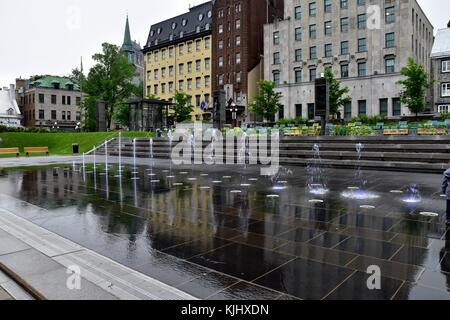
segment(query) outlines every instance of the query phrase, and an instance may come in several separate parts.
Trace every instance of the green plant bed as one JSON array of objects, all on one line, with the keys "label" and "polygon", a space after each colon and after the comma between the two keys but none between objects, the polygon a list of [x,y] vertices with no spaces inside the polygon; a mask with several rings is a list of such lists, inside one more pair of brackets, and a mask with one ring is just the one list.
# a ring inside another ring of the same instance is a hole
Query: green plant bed
[{"label": "green plant bed", "polygon": [[[101,144],[106,140],[117,136],[119,133],[107,132],[101,132],[97,133],[0,133],[0,147],[3,148],[19,147],[22,156],[24,155],[23,150],[24,147],[49,147],[49,151],[50,155],[72,155],[72,144],[79,144],[79,148],[80,153],[86,152],[90,151],[93,147]],[[154,136],[152,133],[144,132],[123,132],[122,136],[125,138],[137,138]]]}]

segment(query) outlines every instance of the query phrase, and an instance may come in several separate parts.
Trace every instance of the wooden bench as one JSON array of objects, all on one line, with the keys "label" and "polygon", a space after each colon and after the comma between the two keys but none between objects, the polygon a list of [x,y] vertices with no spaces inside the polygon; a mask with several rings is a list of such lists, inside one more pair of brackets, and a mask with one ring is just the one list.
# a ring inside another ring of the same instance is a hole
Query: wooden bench
[{"label": "wooden bench", "polygon": [[0,148],[0,155],[11,155],[13,154],[17,156],[15,157],[19,157],[20,155],[19,148]]},{"label": "wooden bench", "polygon": [[48,147],[26,147],[25,146],[24,151],[27,157],[28,156],[31,154],[40,153],[46,153],[47,157],[49,155],[49,151]]}]

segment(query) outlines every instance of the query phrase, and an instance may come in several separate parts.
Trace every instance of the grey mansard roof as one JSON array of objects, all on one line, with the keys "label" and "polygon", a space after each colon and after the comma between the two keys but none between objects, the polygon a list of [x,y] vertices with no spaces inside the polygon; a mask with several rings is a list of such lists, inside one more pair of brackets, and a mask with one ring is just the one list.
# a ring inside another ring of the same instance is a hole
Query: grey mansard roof
[{"label": "grey mansard roof", "polygon": [[437,33],[434,44],[431,54],[431,58],[448,57],[450,56],[450,28],[445,28],[447,29],[441,29],[437,31]]},{"label": "grey mansard roof", "polygon": [[212,2],[210,1],[191,8],[190,8],[189,12],[153,25],[152,24],[146,46],[144,48],[144,52],[150,50],[157,49],[155,48],[166,46],[172,42],[174,43],[182,41],[201,33],[211,32],[212,24]]}]

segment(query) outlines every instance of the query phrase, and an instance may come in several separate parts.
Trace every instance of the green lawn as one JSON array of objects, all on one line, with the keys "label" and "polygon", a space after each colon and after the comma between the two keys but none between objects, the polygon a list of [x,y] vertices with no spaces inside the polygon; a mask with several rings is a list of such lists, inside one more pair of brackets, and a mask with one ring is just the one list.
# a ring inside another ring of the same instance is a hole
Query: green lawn
[{"label": "green lawn", "polygon": [[[49,147],[50,155],[72,155],[72,144],[75,143],[79,144],[81,153],[90,151],[94,146],[98,146],[107,139],[117,136],[119,134],[110,132],[108,133],[102,132],[100,133],[0,133],[0,147],[2,148],[19,147],[22,155],[24,155],[23,150],[24,147]],[[149,137],[151,134],[147,132],[123,132],[122,136],[125,138],[130,138]]]}]

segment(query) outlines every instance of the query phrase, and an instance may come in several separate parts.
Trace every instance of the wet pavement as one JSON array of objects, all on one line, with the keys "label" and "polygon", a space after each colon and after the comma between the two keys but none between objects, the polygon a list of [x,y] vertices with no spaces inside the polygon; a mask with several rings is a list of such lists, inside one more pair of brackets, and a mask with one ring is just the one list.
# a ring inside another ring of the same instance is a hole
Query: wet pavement
[{"label": "wet pavement", "polygon": [[[90,164],[84,173],[70,167],[50,168],[10,169],[0,171],[0,206],[34,223],[127,266],[201,299],[450,299],[450,236],[444,224],[445,203],[440,193],[440,175],[366,171],[361,172],[367,182],[365,194],[374,195],[363,200],[345,198],[356,184],[354,170],[323,169],[328,191],[325,195],[312,195],[306,187],[308,179],[306,168],[291,167],[292,174],[281,177],[277,184],[259,174],[259,168],[232,166],[198,166],[199,172],[190,167],[176,168],[138,166],[136,171],[127,164],[121,177],[117,177],[117,167],[110,167],[106,176],[104,165],[94,170]],[[368,290],[368,266],[379,266],[381,271],[381,290]],[[420,203],[406,203],[407,187],[417,183],[420,194]],[[425,212],[440,214],[436,216],[421,215]]]}]

